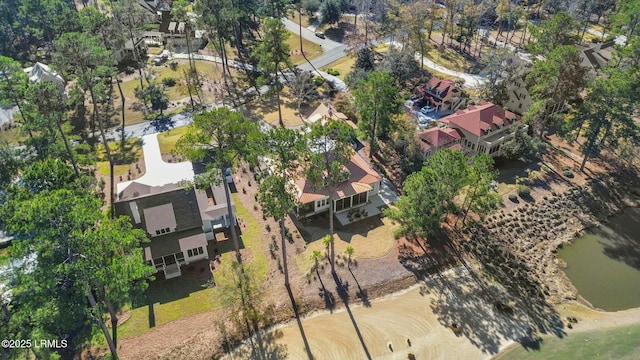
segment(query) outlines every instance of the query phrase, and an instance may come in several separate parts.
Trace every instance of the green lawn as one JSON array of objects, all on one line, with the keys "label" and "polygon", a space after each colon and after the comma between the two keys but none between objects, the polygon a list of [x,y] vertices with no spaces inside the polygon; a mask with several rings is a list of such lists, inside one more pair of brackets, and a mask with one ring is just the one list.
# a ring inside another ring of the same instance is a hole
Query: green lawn
[{"label": "green lawn", "polygon": [[0,143],[4,143],[5,142],[11,145],[17,145],[19,142],[21,138],[19,136],[19,128],[11,128],[13,129],[5,130],[0,130]]},{"label": "green lawn", "polygon": [[[300,52],[300,37],[296,33],[290,32],[290,36],[287,40],[287,44],[289,45],[291,52],[291,60],[294,65],[300,64],[306,61]],[[323,51],[321,46],[305,39],[302,39],[302,47],[307,58],[310,60],[322,54]]]},{"label": "green lawn", "polygon": [[9,257],[8,250],[9,252],[9,247],[5,248],[0,248],[0,266],[5,265],[9,263]]},{"label": "green lawn", "polygon": [[[219,309],[225,306],[225,297],[222,292],[230,286],[227,282],[232,282],[230,278],[223,276],[230,272],[232,260],[236,255],[232,252],[222,253],[221,263],[216,265],[215,277],[217,287],[206,287],[207,279],[190,277],[185,274],[181,277],[168,280],[153,281],[147,291],[147,303],[131,310],[131,318],[119,327],[119,338],[129,338],[149,331],[153,328],[149,322],[154,321],[154,327],[182,318]],[[241,239],[245,247],[251,251],[251,261],[248,263],[257,275],[259,281],[263,280],[267,271],[267,257],[263,249],[262,230],[258,222],[242,205],[234,193],[233,197],[236,205],[237,217],[241,219],[243,223]],[[92,344],[101,344],[105,341],[97,334],[93,339]],[[150,318],[150,309],[154,309]]]},{"label": "green lawn", "polygon": [[160,152],[163,154],[168,154],[172,153],[175,148],[176,142],[187,132],[188,126],[184,126],[178,128],[163,132],[158,135],[158,139],[160,148]]},{"label": "green lawn", "polygon": [[329,69],[333,69],[339,71],[340,74],[336,76],[344,81],[346,75],[353,70],[356,60],[355,56],[346,56],[321,68],[321,70],[326,72]]},{"label": "green lawn", "polygon": [[640,359],[640,325],[632,325],[610,329],[571,333],[566,337],[562,339],[555,337],[545,337],[539,350],[527,350],[520,346],[512,348],[496,358],[502,360],[516,359],[521,360],[568,360],[579,359],[583,360],[598,359],[614,359],[618,360],[629,359]]},{"label": "green lawn", "polygon": [[[237,194],[232,194],[233,200],[236,206],[236,216],[247,226],[242,228],[242,234],[241,236],[244,246],[252,252],[252,259],[251,263],[260,279],[262,279],[266,276],[267,268],[267,256],[263,248],[262,233],[262,229],[256,219],[247,211],[239,200]],[[227,253],[226,255],[231,255]]]},{"label": "green lawn", "polygon": [[[109,147],[111,150],[112,156],[116,159],[114,169],[114,175],[121,175],[125,174],[131,165],[137,161],[143,159],[144,157],[142,149],[142,144],[140,139],[127,139],[125,142],[125,156],[123,160],[120,155],[120,142],[109,142]],[[103,144],[98,144],[96,148],[98,160],[97,164],[99,172],[105,176],[109,176],[109,167]]]}]

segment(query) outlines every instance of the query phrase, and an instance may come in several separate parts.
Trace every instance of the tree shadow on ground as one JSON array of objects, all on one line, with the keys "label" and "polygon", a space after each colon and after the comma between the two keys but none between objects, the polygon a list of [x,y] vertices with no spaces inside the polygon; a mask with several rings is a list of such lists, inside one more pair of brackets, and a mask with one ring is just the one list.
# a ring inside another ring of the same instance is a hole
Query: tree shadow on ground
[{"label": "tree shadow on ground", "polygon": [[538,162],[530,162],[530,163],[519,160],[515,160],[497,159],[495,167],[499,170],[499,174],[496,181],[511,184],[515,184],[517,178],[526,178],[528,175],[527,169],[529,171],[540,171],[542,165]]},{"label": "tree shadow on ground", "polygon": [[[490,241],[490,232],[482,225],[475,227],[471,233],[471,238],[463,243],[468,251],[474,254],[483,267],[482,271],[490,276],[504,288],[507,292],[502,292],[496,289],[494,302],[506,303],[502,298],[516,302],[518,306],[526,315],[529,321],[535,326],[535,330],[543,334],[550,333],[562,338],[565,334],[563,322],[559,314],[552,305],[548,303],[542,285],[535,276],[535,271],[528,266],[525,261],[504,247]],[[452,246],[453,251],[457,250]]]},{"label": "tree shadow on ground", "polygon": [[[484,271],[501,285],[490,283],[484,277],[477,274],[467,263],[459,245],[454,244],[445,234],[431,238],[427,245],[416,239],[407,244],[401,245],[399,257],[402,264],[426,284],[421,289],[421,294],[433,292],[435,298],[430,306],[443,326],[453,329],[455,323],[459,328],[458,335],[467,337],[471,343],[487,354],[497,354],[502,343],[509,340],[517,341],[529,348],[535,348],[538,341],[537,332],[544,333],[550,332],[560,337],[564,335],[563,323],[559,315],[551,305],[546,302],[539,283],[528,276],[528,269],[508,272],[512,265],[501,267],[491,261],[511,264],[515,260],[508,255],[500,254],[510,260],[501,259],[493,252],[484,249],[484,256],[477,257],[485,266]],[[442,272],[445,266],[449,267],[454,264],[461,265],[447,272]],[[484,240],[478,238],[468,242],[476,243]],[[517,263],[522,267],[524,263]]]},{"label": "tree shadow on ground", "polygon": [[[314,241],[321,240],[325,235],[329,234],[328,229],[328,212],[324,212],[310,217],[299,220],[292,216],[293,221],[306,243],[310,243]],[[341,240],[349,243],[354,235],[360,235],[366,238],[370,231],[385,225],[379,216],[372,216],[342,227],[334,216],[334,223]]]},{"label": "tree shadow on ground", "polygon": [[288,358],[288,352],[286,344],[278,344],[275,340],[283,335],[281,329],[269,332],[263,332],[261,331],[251,339],[249,346],[241,346],[235,350],[233,358],[256,360],[283,360]]},{"label": "tree shadow on ground", "polygon": [[313,360],[314,358],[311,352],[307,337],[306,337],[300,316],[299,309],[292,292],[290,286],[286,286],[287,291],[289,296],[298,326],[307,354],[309,360]]},{"label": "tree shadow on ground", "polygon": [[404,267],[415,275],[417,279],[421,279],[428,275],[449,267],[453,264],[453,260],[446,251],[439,239],[434,237],[427,242],[420,239],[408,239],[399,246],[399,261]]},{"label": "tree shadow on ground", "polygon": [[367,359],[372,359],[361,332],[357,323],[351,311],[349,304],[350,297],[349,294],[349,287],[348,282],[344,282],[335,272],[332,272],[333,278],[336,284],[336,290],[342,301],[353,325],[357,335],[365,353]]},{"label": "tree shadow on ground", "polygon": [[346,34],[353,29],[353,23],[341,22],[336,26],[338,27],[333,27],[329,28],[324,31],[325,36],[329,39],[336,42],[343,42]]},{"label": "tree shadow on ground", "polygon": [[527,336],[530,331],[529,319],[521,309],[503,305],[509,302],[515,302],[504,290],[494,285],[490,285],[471,275],[465,267],[459,267],[452,270],[453,274],[449,273],[438,273],[425,280],[426,288],[431,290],[436,299],[432,299],[431,308],[443,326],[451,328],[455,323],[459,329],[458,336],[464,336],[475,346],[485,353],[496,354],[504,341],[512,340],[517,341]]},{"label": "tree shadow on ground", "polygon": [[637,227],[631,224],[640,224],[640,210],[636,208],[632,209],[628,209],[623,213],[609,220],[607,227],[615,230],[615,232],[607,230],[603,228],[597,228],[590,230],[594,233],[607,241],[603,243],[604,247],[604,254],[613,259],[623,262],[640,271],[640,238],[637,233]]},{"label": "tree shadow on ground", "polygon": [[321,286],[318,290],[318,296],[324,300],[325,304],[325,308],[332,313],[335,308],[335,298],[332,292],[326,288],[321,275],[318,269],[316,269],[317,278],[320,282]]},{"label": "tree shadow on ground", "polygon": [[365,307],[371,307],[371,303],[368,297],[368,293],[366,289],[363,289],[355,276],[355,275],[352,270],[350,265],[348,265],[348,269],[357,285],[358,290],[356,293],[356,297],[360,299]]},{"label": "tree shadow on ground", "polygon": [[159,304],[169,303],[184,298],[189,297],[191,293],[199,291],[208,287],[211,280],[211,275],[208,271],[208,276],[197,277],[183,276],[171,279],[160,278],[150,282],[145,296],[141,296],[132,307],[135,308],[142,306],[148,306],[149,303],[161,303]]}]

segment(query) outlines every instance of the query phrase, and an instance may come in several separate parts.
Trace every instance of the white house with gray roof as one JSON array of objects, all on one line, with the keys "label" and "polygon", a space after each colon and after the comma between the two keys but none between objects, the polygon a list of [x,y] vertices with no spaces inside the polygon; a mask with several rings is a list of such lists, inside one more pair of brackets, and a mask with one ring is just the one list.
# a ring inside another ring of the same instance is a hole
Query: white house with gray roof
[{"label": "white house with gray roof", "polygon": [[129,216],[135,228],[144,229],[151,241],[143,245],[145,259],[168,279],[180,276],[182,267],[194,262],[210,258],[209,245],[219,240],[228,239],[223,231],[231,225],[223,186],[215,185],[204,188],[188,187],[185,183],[194,179],[194,165],[190,162],[168,163],[162,160],[156,134],[143,136],[143,151],[147,170],[144,176],[137,179],[118,184],[117,189],[117,199],[114,205],[116,214]]}]

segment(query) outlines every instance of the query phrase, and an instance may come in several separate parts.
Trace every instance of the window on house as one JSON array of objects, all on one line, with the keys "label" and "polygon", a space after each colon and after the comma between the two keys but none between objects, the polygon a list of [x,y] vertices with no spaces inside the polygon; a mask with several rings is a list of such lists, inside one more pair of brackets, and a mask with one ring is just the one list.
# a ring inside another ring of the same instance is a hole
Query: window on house
[{"label": "window on house", "polygon": [[345,209],[351,207],[351,197],[347,197],[336,201],[336,211],[341,211],[339,210]]},{"label": "window on house", "polygon": [[204,253],[203,247],[199,247],[194,249],[189,249],[187,252],[188,257],[192,257],[196,256],[201,255]]},{"label": "window on house", "polygon": [[161,234],[160,230],[156,230],[156,235],[160,235]]}]

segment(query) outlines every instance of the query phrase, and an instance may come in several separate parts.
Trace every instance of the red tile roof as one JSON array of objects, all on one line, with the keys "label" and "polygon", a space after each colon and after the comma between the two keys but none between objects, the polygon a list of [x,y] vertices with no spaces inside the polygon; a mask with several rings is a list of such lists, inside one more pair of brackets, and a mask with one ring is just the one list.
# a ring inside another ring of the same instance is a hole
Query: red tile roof
[{"label": "red tile roof", "polygon": [[480,102],[480,104],[473,106],[469,106],[467,109],[461,110],[440,120],[450,126],[459,128],[467,131],[479,137],[483,135],[483,132],[497,129],[502,126],[511,124],[513,120],[519,120],[519,117],[513,113],[505,110],[491,103],[485,102]]},{"label": "red tile roof", "polygon": [[[345,167],[350,175],[349,179],[338,186],[334,194],[336,198],[340,198],[371,190],[374,183],[379,182],[382,178],[359,154],[355,153],[351,156],[351,160]],[[316,190],[311,182],[304,177],[300,177],[295,181],[299,191],[298,202],[302,204],[321,199],[329,196],[329,192],[325,189]]]},{"label": "red tile roof", "polygon": [[[439,91],[441,92],[439,96],[440,98],[444,98],[450,90],[457,88],[455,82],[441,79],[433,77],[425,84],[420,86],[417,91],[421,96],[425,98],[429,98],[428,94],[430,93],[435,95]],[[432,100],[436,102],[436,99]]]},{"label": "red tile roof", "polygon": [[462,138],[461,134],[457,130],[450,128],[441,128],[435,127],[420,132],[416,134],[419,140],[420,144],[424,151],[429,151],[432,147],[439,148],[445,146]]}]

